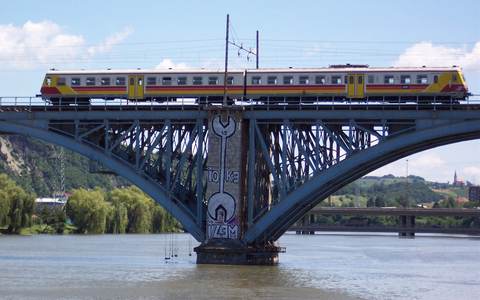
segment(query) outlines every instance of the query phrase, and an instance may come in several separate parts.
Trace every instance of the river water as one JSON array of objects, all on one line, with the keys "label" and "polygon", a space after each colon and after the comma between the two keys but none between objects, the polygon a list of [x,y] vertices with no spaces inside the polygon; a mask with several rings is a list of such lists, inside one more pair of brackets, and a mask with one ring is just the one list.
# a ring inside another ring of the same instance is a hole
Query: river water
[{"label": "river water", "polygon": [[[136,235],[52,236],[48,235],[26,236],[0,236],[0,299],[334,299],[480,299],[480,238],[441,235],[433,236],[420,236],[414,239],[399,239],[395,235],[335,234],[324,234],[311,236],[285,235],[280,239],[280,245],[287,248],[287,252],[280,255],[280,264],[276,267],[195,265],[195,253],[189,256],[190,248],[197,244],[186,234],[171,235]],[[165,251],[169,257],[172,252],[178,256],[165,261]]]}]

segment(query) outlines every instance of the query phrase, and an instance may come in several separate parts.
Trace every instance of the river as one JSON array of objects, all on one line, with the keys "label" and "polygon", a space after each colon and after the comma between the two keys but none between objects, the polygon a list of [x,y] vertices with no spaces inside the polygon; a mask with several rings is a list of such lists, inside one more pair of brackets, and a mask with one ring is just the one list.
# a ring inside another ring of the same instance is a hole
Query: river
[{"label": "river", "polygon": [[[0,236],[0,299],[330,299],[334,300],[349,299],[480,299],[480,238],[439,235],[420,236],[414,239],[400,239],[393,235],[371,234],[347,234],[343,233],[306,236],[287,234],[280,239],[280,245],[287,248],[287,252],[280,255],[280,264],[276,267],[195,265],[195,253],[189,256],[190,248],[197,244],[186,234],[166,235],[72,235]],[[172,252],[178,256],[165,261],[165,251],[170,258]]]}]

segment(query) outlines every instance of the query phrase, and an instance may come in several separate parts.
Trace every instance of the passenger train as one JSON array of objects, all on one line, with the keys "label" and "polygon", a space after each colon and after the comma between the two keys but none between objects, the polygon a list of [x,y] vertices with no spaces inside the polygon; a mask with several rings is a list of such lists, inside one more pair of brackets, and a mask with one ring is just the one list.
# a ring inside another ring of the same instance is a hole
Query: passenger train
[{"label": "passenger train", "polygon": [[[374,68],[367,65],[348,65],[333,65],[327,68],[298,68],[233,70],[228,72],[226,90],[227,97],[232,100],[255,101],[274,103],[286,102],[307,103],[329,100],[337,101],[354,100],[362,100],[443,102],[463,100],[470,95],[461,69],[457,66],[441,68],[424,67],[412,68]],[[147,70],[138,69],[134,70],[93,70],[64,71],[52,70],[46,74],[41,89],[41,96],[55,104],[86,104],[92,99],[127,99],[135,101],[174,101],[180,98],[194,98],[200,103],[217,103],[223,101],[224,89],[224,72],[220,70],[192,69],[188,70]]]}]

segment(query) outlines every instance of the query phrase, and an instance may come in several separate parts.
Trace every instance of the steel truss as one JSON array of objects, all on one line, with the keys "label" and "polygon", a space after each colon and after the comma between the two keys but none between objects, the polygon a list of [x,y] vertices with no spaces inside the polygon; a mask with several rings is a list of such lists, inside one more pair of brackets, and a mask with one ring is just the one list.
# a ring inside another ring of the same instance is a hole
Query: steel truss
[{"label": "steel truss", "polygon": [[[250,224],[263,215],[272,206],[286,198],[288,194],[302,185],[312,177],[332,167],[356,153],[376,145],[394,134],[409,130],[415,127],[415,122],[411,121],[373,120],[358,120],[354,119],[340,120],[291,120],[287,119],[271,121],[266,119],[250,119],[250,154],[250,171],[249,178],[257,178],[251,181],[254,185],[249,186],[248,197],[254,205],[252,205],[248,220]],[[269,195],[265,195],[267,185],[270,185]]]},{"label": "steel truss", "polygon": [[[203,176],[207,155],[206,147],[208,132],[205,119],[182,120],[166,119],[154,121],[148,120],[112,120],[108,119],[100,120],[51,120],[48,125],[49,131],[69,137],[80,143],[87,144],[108,156],[119,160],[133,169],[139,175],[158,185],[170,199],[176,205],[193,218],[198,225],[202,223],[205,205],[203,201],[206,183]],[[103,163],[99,159],[98,163]]]}]

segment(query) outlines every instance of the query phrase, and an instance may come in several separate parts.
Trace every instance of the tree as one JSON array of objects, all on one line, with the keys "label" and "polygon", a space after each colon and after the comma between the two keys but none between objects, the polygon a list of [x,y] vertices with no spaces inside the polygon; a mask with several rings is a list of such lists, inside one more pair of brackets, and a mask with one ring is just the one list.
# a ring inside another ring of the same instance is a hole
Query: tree
[{"label": "tree", "polygon": [[50,208],[46,207],[40,211],[39,214],[40,219],[41,223],[45,224],[51,227],[55,233],[61,234],[63,233],[65,229],[66,215],[65,210],[61,207],[56,207]]},{"label": "tree", "polygon": [[385,201],[383,197],[381,196],[377,196],[375,199],[375,207],[385,207]]},{"label": "tree", "polygon": [[0,225],[7,226],[7,233],[19,233],[21,228],[24,227],[30,226],[31,222],[31,217],[34,211],[35,199],[34,195],[26,192],[4,174],[0,174]]},{"label": "tree", "polygon": [[107,233],[118,233],[122,234],[126,232],[126,230],[128,223],[128,212],[126,206],[122,203],[116,200],[112,205],[108,215],[107,216]]},{"label": "tree", "polygon": [[69,198],[66,209],[68,215],[72,221],[77,227],[77,231],[80,233],[85,233],[100,234],[105,232],[106,226],[106,218],[110,208],[110,204],[105,201],[104,192],[98,189],[94,190],[78,189],[73,191],[72,195]]},{"label": "tree", "polygon": [[366,203],[367,207],[375,207],[375,201],[373,197],[373,196],[369,197],[368,196],[367,205]]},{"label": "tree", "polygon": [[142,191],[137,188],[132,186],[127,188],[117,189],[114,190],[109,194],[108,201],[114,205],[122,204],[126,208],[128,221],[126,227],[126,232],[131,233],[149,233],[152,229],[152,215],[153,211],[152,207],[153,201],[145,195]]},{"label": "tree", "polygon": [[447,199],[447,200],[442,201],[443,203],[443,207],[446,208],[455,208],[457,205],[455,199],[451,196],[450,195]]}]

